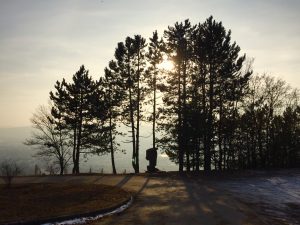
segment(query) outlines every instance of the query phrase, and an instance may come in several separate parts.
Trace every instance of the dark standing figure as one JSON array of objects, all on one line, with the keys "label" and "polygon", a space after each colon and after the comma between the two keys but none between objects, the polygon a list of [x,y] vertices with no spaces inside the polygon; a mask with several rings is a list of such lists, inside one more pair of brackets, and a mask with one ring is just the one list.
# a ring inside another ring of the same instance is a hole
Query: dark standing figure
[{"label": "dark standing figure", "polygon": [[159,170],[156,168],[155,167],[157,163],[157,148],[151,148],[147,150],[146,151],[146,158],[149,162],[149,166],[147,166],[147,171],[150,172],[155,172]]}]

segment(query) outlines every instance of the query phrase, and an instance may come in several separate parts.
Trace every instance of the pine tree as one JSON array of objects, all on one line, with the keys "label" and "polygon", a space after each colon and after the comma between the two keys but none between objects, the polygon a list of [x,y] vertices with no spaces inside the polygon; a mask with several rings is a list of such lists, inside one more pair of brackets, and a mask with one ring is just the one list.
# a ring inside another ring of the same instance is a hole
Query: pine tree
[{"label": "pine tree", "polygon": [[147,61],[149,62],[150,66],[148,67],[147,74],[147,83],[149,87],[153,94],[151,98],[151,102],[153,107],[151,118],[152,122],[152,147],[156,149],[156,129],[157,107],[157,85],[158,85],[157,81],[159,80],[158,76],[160,71],[158,67],[160,63],[162,63],[163,59],[163,55],[164,43],[162,39],[159,40],[158,34],[156,30],[150,39],[149,48],[148,46]]},{"label": "pine tree", "polygon": [[[231,31],[227,32],[221,22],[217,22],[210,16],[203,24],[199,24],[197,30],[195,39],[194,52],[196,63],[198,70],[198,81],[202,87],[201,91],[204,120],[202,121],[205,128],[205,132],[203,140],[204,150],[204,170],[211,170],[212,161],[211,163],[212,155],[215,159],[215,166],[222,170],[222,164],[224,152],[222,149],[224,147],[223,132],[224,127],[223,122],[227,117],[236,117],[237,113],[237,104],[243,95],[250,76],[252,72],[248,71],[243,73],[242,69],[245,59],[245,55],[240,57],[239,56],[240,49],[235,42],[231,44]],[[218,136],[218,148],[219,152],[215,152],[215,136]],[[233,131],[236,128],[232,127]]]},{"label": "pine tree", "polygon": [[91,113],[91,109],[94,107],[92,99],[95,99],[95,93],[97,93],[97,85],[88,74],[88,70],[85,70],[84,66],[81,66],[78,72],[74,74],[72,79],[72,83],[67,83],[64,79],[61,83],[57,81],[55,86],[56,92],[50,92],[50,98],[53,103],[52,114],[54,118],[62,117],[65,123],[65,126],[72,132],[73,146],[73,151],[72,155],[73,163],[73,173],[79,173],[80,154],[87,153],[84,149],[89,150],[92,145],[91,139],[92,140],[91,136],[95,131],[95,126],[93,114]]},{"label": "pine tree", "polygon": [[139,35],[135,35],[134,38],[127,37],[124,44],[122,41],[118,45],[115,52],[116,63],[118,72],[124,81],[124,86],[126,90],[124,97],[122,117],[125,124],[130,127],[131,138],[132,146],[132,165],[136,174],[139,172],[139,159],[140,137],[140,125],[142,117],[141,107],[145,97],[147,88],[144,84],[146,63],[145,56],[146,40]]},{"label": "pine tree", "polygon": [[120,73],[119,73],[117,65],[115,61],[110,61],[109,68],[105,68],[105,75],[102,81],[105,87],[105,99],[107,104],[108,112],[108,117],[109,141],[109,146],[111,158],[113,175],[117,173],[114,158],[114,154],[118,149],[119,144],[116,141],[116,135],[123,135],[123,133],[117,131],[117,123],[120,122],[121,110],[121,105],[124,99],[125,91],[124,85],[123,83],[123,79]]},{"label": "pine tree", "polygon": [[[162,89],[164,92],[163,100],[165,105],[161,111],[165,114],[164,118],[165,122],[160,124],[165,132],[165,138],[161,138],[161,142],[165,142],[165,148],[167,148],[166,152],[179,163],[179,171],[183,171],[184,163],[184,154],[186,154],[186,166],[188,171],[190,168],[189,156],[190,156],[187,146],[188,141],[184,135],[188,128],[187,123],[187,91],[189,71],[191,64],[192,49],[191,48],[191,39],[194,28],[190,23],[189,20],[185,20],[184,23],[175,23],[174,27],[169,27],[164,33],[166,48],[166,52],[169,58],[171,58],[174,63],[175,71],[170,73],[166,80],[166,86]],[[170,147],[175,151],[171,152]],[[175,127],[172,125],[176,124]]]}]

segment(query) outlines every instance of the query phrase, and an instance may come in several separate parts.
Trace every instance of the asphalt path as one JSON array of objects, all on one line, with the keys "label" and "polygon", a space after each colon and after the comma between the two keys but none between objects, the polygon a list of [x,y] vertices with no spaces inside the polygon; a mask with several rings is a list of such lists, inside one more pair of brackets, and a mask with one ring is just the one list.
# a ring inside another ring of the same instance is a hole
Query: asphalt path
[{"label": "asphalt path", "polygon": [[134,201],[130,208],[123,212],[117,215],[107,217],[90,223],[96,225],[113,225],[117,224],[124,225],[138,224],[165,225],[169,224],[180,225],[186,224],[191,225],[252,225],[268,224],[267,219],[256,213],[252,206],[242,202],[226,191],[216,187],[210,182],[205,179],[174,175],[163,175],[153,176],[145,174],[143,175],[114,175],[76,176],[56,176],[34,177],[19,177],[14,180],[14,183],[38,183],[42,182],[46,183],[59,182],[82,183],[93,183],[110,185],[120,187],[132,193],[134,197]]}]

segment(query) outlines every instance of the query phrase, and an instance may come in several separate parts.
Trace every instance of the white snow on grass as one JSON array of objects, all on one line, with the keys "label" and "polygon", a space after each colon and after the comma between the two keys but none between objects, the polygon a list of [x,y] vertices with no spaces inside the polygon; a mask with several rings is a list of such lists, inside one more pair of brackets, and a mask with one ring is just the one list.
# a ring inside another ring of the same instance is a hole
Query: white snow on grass
[{"label": "white snow on grass", "polygon": [[89,217],[85,217],[77,218],[60,222],[52,223],[45,223],[41,225],[68,225],[83,224],[87,223],[87,222],[96,220],[104,217],[107,216],[115,214],[120,213],[125,210],[132,204],[133,200],[132,196],[129,202],[114,210],[110,212],[105,213],[94,216]]}]

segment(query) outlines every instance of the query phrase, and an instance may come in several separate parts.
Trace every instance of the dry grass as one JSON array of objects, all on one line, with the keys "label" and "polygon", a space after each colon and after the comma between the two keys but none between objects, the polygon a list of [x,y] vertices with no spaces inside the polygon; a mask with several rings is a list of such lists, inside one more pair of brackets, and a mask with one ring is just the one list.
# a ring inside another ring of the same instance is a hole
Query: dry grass
[{"label": "dry grass", "polygon": [[120,188],[103,185],[87,184],[47,184],[30,184],[14,185],[10,188],[5,188],[5,185],[0,185],[0,224],[23,220],[27,221],[51,218],[61,216],[72,215],[82,213],[91,212],[115,206],[129,198],[130,194]]}]

